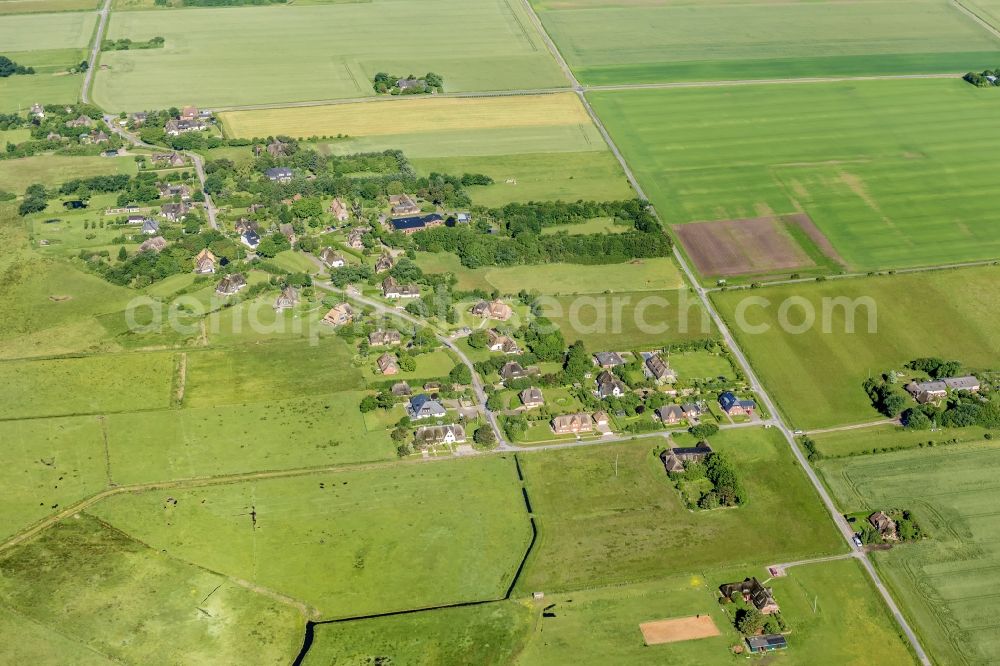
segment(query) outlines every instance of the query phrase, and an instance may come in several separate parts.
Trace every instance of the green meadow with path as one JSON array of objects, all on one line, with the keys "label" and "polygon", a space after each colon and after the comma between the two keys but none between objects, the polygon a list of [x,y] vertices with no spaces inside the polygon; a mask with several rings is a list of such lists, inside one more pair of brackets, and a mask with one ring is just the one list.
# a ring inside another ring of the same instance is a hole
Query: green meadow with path
[{"label": "green meadow with path", "polygon": [[859,4],[828,0],[794,0],[787,2],[758,2],[742,0],[531,0],[546,28],[581,82],[590,85],[692,81],[768,79],[791,77],[848,76],[968,71],[995,62],[1000,54],[1000,40],[948,0],[870,0]]},{"label": "green meadow with path", "polygon": [[744,219],[796,213],[806,213],[851,270],[874,270],[994,259],[1000,255],[1000,242],[989,222],[995,210],[988,192],[1000,150],[1000,137],[992,130],[1000,99],[994,89],[977,89],[956,77],[951,80],[909,80],[712,87],[591,93],[587,94],[635,172],[644,190],[667,224]]},{"label": "green meadow with path", "polygon": [[1000,604],[994,595],[982,594],[1000,575],[1000,555],[996,546],[1000,532],[994,515],[1000,492],[994,471],[1000,460],[1000,451],[995,444],[984,442],[823,461],[816,465],[839,507],[846,512],[899,508],[911,510],[926,539],[873,553],[873,561],[916,630],[935,663],[989,664],[1000,649],[995,619]]}]

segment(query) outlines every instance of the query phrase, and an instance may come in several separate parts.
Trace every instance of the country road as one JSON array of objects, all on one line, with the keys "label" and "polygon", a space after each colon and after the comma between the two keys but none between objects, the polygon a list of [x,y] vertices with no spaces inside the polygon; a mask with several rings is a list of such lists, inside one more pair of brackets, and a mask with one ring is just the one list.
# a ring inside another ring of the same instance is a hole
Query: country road
[{"label": "country road", "polygon": [[[746,376],[752,389],[772,416],[772,422],[783,434],[796,459],[814,487],[851,550],[864,567],[907,638],[921,663],[927,666],[931,663],[918,638],[902,614],[865,552],[854,545],[853,538],[854,532],[841,514],[824,486],[798,446],[792,431],[784,421],[775,403],[760,381],[753,367],[747,358],[683,255],[675,244],[673,248],[674,257],[717,327]],[[590,104],[582,88],[553,42],[548,38],[547,43],[552,54],[568,73],[569,78],[587,112],[622,168],[634,190],[644,200],[649,200],[634,173],[600,118]],[[525,0],[525,5],[537,23],[542,25],[530,3]],[[654,214],[661,219],[657,211],[651,206]]]},{"label": "country road", "polygon": [[88,66],[85,76],[83,86],[81,93],[81,101],[85,104],[90,104],[90,89],[94,74],[97,67],[97,61],[110,13],[111,5],[112,0],[105,0],[103,5],[100,11],[98,24],[88,61]]}]

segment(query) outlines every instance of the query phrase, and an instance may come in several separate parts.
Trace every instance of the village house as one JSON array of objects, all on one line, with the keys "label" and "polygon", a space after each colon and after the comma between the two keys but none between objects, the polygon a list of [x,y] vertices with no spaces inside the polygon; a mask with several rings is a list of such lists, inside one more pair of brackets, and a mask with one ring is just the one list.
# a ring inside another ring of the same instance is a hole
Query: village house
[{"label": "village house", "polygon": [[339,198],[335,198],[331,203],[329,207],[329,211],[338,222],[346,222],[349,218],[349,212],[345,203]]},{"label": "village house", "polygon": [[388,353],[384,353],[377,359],[376,363],[381,374],[386,376],[398,374],[399,370],[398,363],[396,356]]},{"label": "village house", "polygon": [[297,239],[294,229],[292,225],[287,223],[283,223],[279,225],[279,232],[288,240],[290,244],[294,246]]},{"label": "village house", "polygon": [[665,450],[659,455],[662,462],[667,473],[681,473],[685,471],[685,463],[702,463],[708,455],[713,452],[710,446],[707,442],[703,442],[696,447],[678,447]]},{"label": "village house", "polygon": [[388,299],[416,298],[420,296],[419,286],[415,284],[400,285],[394,278],[390,276],[385,279],[382,283],[383,296]]},{"label": "village house", "polygon": [[444,225],[444,220],[442,216],[436,213],[430,214],[404,217],[391,220],[391,225],[393,230],[409,235],[421,231],[432,228],[439,227]]},{"label": "village house", "polygon": [[154,163],[166,163],[172,167],[179,167],[184,166],[185,162],[184,157],[179,153],[173,152],[171,153],[152,153],[151,158]]},{"label": "village house", "polygon": [[163,204],[161,207],[161,215],[169,221],[176,222],[184,219],[185,218],[190,207],[188,204],[182,202],[180,203],[173,203]]},{"label": "village house", "polygon": [[161,198],[171,198],[176,196],[185,201],[191,199],[191,189],[187,184],[167,183],[159,183],[157,186]]},{"label": "village house", "polygon": [[246,218],[241,218],[235,223],[234,228],[236,233],[241,235],[249,230],[258,231],[259,228],[257,223]]},{"label": "village house", "polygon": [[427,394],[419,394],[411,398],[407,406],[407,413],[412,419],[417,420],[428,418],[440,418],[445,416],[447,412],[441,404],[436,400],[431,399]]},{"label": "village house", "polygon": [[381,254],[375,265],[375,272],[378,273],[384,272],[391,269],[393,265],[392,258],[387,254]]},{"label": "village house", "polygon": [[84,127],[88,128],[93,126],[94,122],[92,119],[85,115],[81,115],[75,119],[71,120],[65,122],[65,126],[72,128],[82,128]]},{"label": "village house", "polygon": [[119,149],[108,149],[101,152],[101,156],[107,158],[117,157],[125,154],[125,148]]},{"label": "village house", "polygon": [[681,408],[684,418],[688,420],[689,424],[695,424],[698,420],[701,413],[701,409],[697,404],[691,403],[686,403],[681,405]]},{"label": "village house", "polygon": [[129,115],[129,118],[135,126],[140,126],[144,125],[147,119],[148,115],[146,112],[134,112]]},{"label": "village house", "polygon": [[454,212],[450,217],[450,219],[453,219],[455,224],[470,224],[472,220],[471,214],[468,212]]},{"label": "village house", "polygon": [[868,518],[869,522],[884,539],[893,540],[897,538],[897,523],[885,513],[880,510],[871,514]]},{"label": "village house", "polygon": [[297,291],[294,287],[288,286],[281,291],[274,304],[274,309],[279,312],[293,307],[298,303],[299,299]]},{"label": "village house", "polygon": [[368,337],[369,344],[372,346],[389,346],[401,344],[401,334],[395,330],[384,330],[380,329],[370,333]]},{"label": "village house", "polygon": [[520,350],[515,340],[501,333],[495,329],[490,329],[487,333],[488,345],[488,349],[493,352],[501,352],[505,354],[519,354]]},{"label": "village house", "polygon": [[167,135],[176,137],[184,133],[203,130],[206,126],[201,120],[195,119],[185,119],[173,120],[173,119],[166,122],[164,129]]},{"label": "village house", "polygon": [[596,412],[592,415],[593,419],[598,428],[605,428],[609,426],[610,421],[610,417],[606,411],[601,410]]},{"label": "village house", "polygon": [[327,312],[322,321],[327,324],[335,326],[340,326],[350,323],[353,319],[353,311],[347,303],[342,303],[337,305]]},{"label": "village house", "polygon": [[327,266],[331,268],[338,268],[346,265],[344,258],[341,254],[336,252],[330,247],[325,247],[321,252],[319,256],[320,260]]},{"label": "village house", "polygon": [[261,238],[256,229],[248,225],[240,236],[240,242],[250,249],[255,249],[260,245]]},{"label": "village house", "polygon": [[412,391],[410,386],[406,381],[398,382],[391,387],[391,391],[392,395],[398,397],[402,397],[411,395]]},{"label": "village house", "polygon": [[55,132],[49,132],[46,138],[49,141],[55,141],[62,142],[68,140],[67,138]]},{"label": "village house", "polygon": [[106,143],[110,140],[108,135],[102,130],[93,130],[90,135],[90,142],[97,144]]},{"label": "village house", "polygon": [[520,392],[519,396],[522,403],[526,409],[530,409],[544,405],[544,400],[542,392],[539,388],[531,387]]},{"label": "village house", "polygon": [[291,182],[293,175],[292,169],[288,167],[274,167],[266,170],[265,173],[266,177],[272,182],[287,183]]},{"label": "village house", "polygon": [[143,234],[150,235],[158,233],[159,229],[159,223],[154,219],[145,219],[142,224],[141,231]]},{"label": "village house", "polygon": [[529,377],[531,373],[519,363],[511,361],[503,365],[499,373],[502,379],[506,381],[521,379]]},{"label": "village house", "polygon": [[141,224],[145,222],[148,218],[144,215],[140,214],[129,214],[126,219],[127,224],[133,225],[134,224]]},{"label": "village house", "polygon": [[720,586],[719,591],[726,599],[731,599],[735,593],[741,596],[745,602],[753,605],[760,613],[767,615],[777,613],[780,609],[773,596],[772,590],[763,586],[755,576],[740,582],[724,584]]},{"label": "village house", "polygon": [[613,352],[598,352],[594,354],[594,361],[601,369],[611,369],[617,366],[625,365],[626,363],[620,354]]},{"label": "village house", "polygon": [[513,315],[513,309],[508,305],[500,300],[488,301],[483,301],[476,303],[471,309],[472,315],[486,319],[491,319],[501,321],[508,321]]},{"label": "village house", "polygon": [[465,428],[461,425],[457,424],[448,424],[450,425],[432,426],[423,426],[417,429],[415,434],[414,445],[416,448],[421,449],[431,446],[441,444],[455,444],[464,443],[466,440]]},{"label": "village house", "polygon": [[718,400],[721,408],[727,415],[732,416],[744,415],[749,416],[753,414],[756,408],[755,402],[751,400],[744,400],[738,399],[731,391],[726,391],[720,395]]},{"label": "village house", "polygon": [[203,248],[194,259],[195,267],[194,272],[197,274],[213,274],[215,271],[217,258],[211,251],[206,248]]},{"label": "village house", "polygon": [[199,117],[199,113],[197,108],[193,106],[184,106],[179,115],[180,118],[186,120],[193,120]]},{"label": "village house", "polygon": [[160,252],[167,247],[168,243],[162,236],[156,236],[146,240],[139,246],[138,251],[140,252],[149,251]]},{"label": "village house", "polygon": [[276,139],[266,145],[266,152],[273,157],[282,157],[288,155],[289,151],[289,144]]},{"label": "village house", "polygon": [[661,407],[655,412],[660,421],[665,425],[675,425],[685,418],[682,409],[679,405],[669,404]]},{"label": "village house", "polygon": [[415,89],[419,90],[426,87],[426,81],[423,79],[414,79],[404,78],[396,80],[396,87],[403,91]]},{"label": "village house", "polygon": [[605,370],[599,374],[596,380],[597,389],[596,393],[602,400],[611,397],[620,397],[626,393],[628,388],[623,382],[610,371]]},{"label": "village house", "polygon": [[364,227],[356,227],[348,234],[347,243],[348,247],[353,249],[360,250],[364,248],[363,236],[369,230]]},{"label": "village house", "polygon": [[589,433],[593,431],[594,427],[594,422],[591,416],[585,412],[554,417],[551,421],[551,427],[554,434],[559,435]]},{"label": "village house", "polygon": [[235,294],[239,291],[247,286],[246,280],[242,274],[235,273],[226,276],[219,282],[216,288],[216,293],[222,296],[227,296]]},{"label": "village house", "polygon": [[659,382],[676,382],[676,374],[664,360],[657,354],[651,354],[645,358],[645,365],[653,379]]},{"label": "village house", "polygon": [[406,194],[400,194],[389,196],[389,202],[391,209],[391,214],[394,216],[414,215],[420,212],[420,208],[410,196]]},{"label": "village house", "polygon": [[40,119],[44,119],[45,115],[45,111],[41,104],[35,102],[31,107],[30,111],[32,116]]}]

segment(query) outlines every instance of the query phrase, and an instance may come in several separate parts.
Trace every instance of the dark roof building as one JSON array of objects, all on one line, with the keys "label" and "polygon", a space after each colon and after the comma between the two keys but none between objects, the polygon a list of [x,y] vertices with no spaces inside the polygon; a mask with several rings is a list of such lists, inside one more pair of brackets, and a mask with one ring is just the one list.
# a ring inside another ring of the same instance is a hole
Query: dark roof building
[{"label": "dark roof building", "polygon": [[444,224],[444,219],[440,214],[434,213],[429,214],[412,216],[397,218],[390,221],[394,231],[399,231],[405,234],[410,234],[427,229],[440,226]]},{"label": "dark roof building", "polygon": [[757,653],[778,650],[787,648],[787,643],[785,637],[779,634],[767,634],[759,636],[750,636],[745,639],[751,653]]},{"label": "dark roof building", "polygon": [[266,170],[265,174],[269,180],[279,182],[289,182],[293,176],[293,172],[291,168],[287,167],[275,167]]}]

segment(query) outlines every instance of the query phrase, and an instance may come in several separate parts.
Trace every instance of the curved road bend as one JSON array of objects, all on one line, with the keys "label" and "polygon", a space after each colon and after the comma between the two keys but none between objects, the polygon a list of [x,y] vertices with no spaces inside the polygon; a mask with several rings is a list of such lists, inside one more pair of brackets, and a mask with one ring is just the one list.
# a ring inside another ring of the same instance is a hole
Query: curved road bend
[{"label": "curved road bend", "polygon": [[[772,416],[772,423],[782,432],[796,459],[808,477],[855,557],[861,562],[899,625],[903,630],[920,662],[927,666],[931,663],[918,638],[902,614],[865,552],[854,545],[853,531],[838,510],[832,499],[796,443],[793,433],[784,421],[771,397],[764,388],[747,358],[678,248],[674,244],[673,251],[675,258],[743,370],[752,388]],[[648,199],[633,172],[604,125],[592,107],[573,73],[569,71],[568,76],[573,83],[579,98],[610,149],[620,164],[636,193],[644,200]],[[569,66],[550,38],[546,40],[549,50],[566,72]],[[533,17],[536,25],[546,33],[528,0],[523,0],[524,5]],[[659,216],[651,205],[654,214]]]}]

